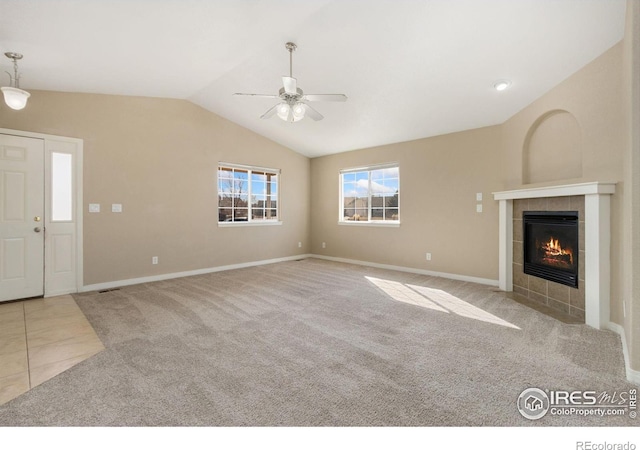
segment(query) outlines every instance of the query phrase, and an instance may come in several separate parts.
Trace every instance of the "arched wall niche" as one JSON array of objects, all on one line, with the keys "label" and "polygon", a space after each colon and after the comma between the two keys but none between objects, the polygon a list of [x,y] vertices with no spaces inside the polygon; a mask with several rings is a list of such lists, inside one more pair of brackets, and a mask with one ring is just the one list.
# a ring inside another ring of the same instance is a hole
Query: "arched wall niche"
[{"label": "arched wall niche", "polygon": [[570,112],[563,110],[552,110],[539,117],[533,124],[527,134],[524,142],[522,164],[523,184],[529,184],[564,180],[582,177],[582,130],[577,120]]}]

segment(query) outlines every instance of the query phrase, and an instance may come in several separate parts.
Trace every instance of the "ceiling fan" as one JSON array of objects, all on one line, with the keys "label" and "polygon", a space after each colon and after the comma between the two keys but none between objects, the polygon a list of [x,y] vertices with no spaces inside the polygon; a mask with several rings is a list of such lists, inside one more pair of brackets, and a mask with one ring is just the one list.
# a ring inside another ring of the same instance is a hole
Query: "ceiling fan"
[{"label": "ceiling fan", "polygon": [[346,94],[305,94],[301,89],[297,87],[297,80],[292,75],[292,53],[296,50],[297,46],[295,43],[287,42],[284,47],[290,52],[290,71],[289,76],[282,76],[283,87],[279,89],[278,95],[260,94],[234,93],[237,96],[249,96],[256,97],[280,99],[282,101],[265,112],[260,118],[267,119],[277,114],[283,120],[289,122],[296,122],[307,116],[316,121],[322,120],[324,116],[306,103],[309,102],[319,101],[332,102],[343,102],[347,100]]}]

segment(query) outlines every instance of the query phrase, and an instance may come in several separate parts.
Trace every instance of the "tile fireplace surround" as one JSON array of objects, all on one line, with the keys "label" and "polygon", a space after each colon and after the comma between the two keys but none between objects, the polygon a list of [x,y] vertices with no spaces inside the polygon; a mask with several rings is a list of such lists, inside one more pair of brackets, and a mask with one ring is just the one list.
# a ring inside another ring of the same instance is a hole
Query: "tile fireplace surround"
[{"label": "tile fireplace surround", "polygon": [[615,193],[615,182],[591,182],[585,183],[526,188],[492,193],[495,200],[499,201],[499,289],[509,292],[513,291],[513,267],[514,258],[513,239],[514,235],[513,218],[513,201],[519,199],[548,199],[556,197],[567,197],[584,196],[584,241],[584,249],[584,258],[580,263],[584,265],[585,324],[598,329],[606,328],[609,323],[610,294],[610,196]]}]

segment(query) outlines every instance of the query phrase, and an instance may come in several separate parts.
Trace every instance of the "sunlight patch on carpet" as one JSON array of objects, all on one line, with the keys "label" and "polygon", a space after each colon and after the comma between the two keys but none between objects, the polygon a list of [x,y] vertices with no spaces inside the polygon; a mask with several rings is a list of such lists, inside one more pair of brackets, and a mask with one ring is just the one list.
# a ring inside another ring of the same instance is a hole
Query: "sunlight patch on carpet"
[{"label": "sunlight patch on carpet", "polygon": [[451,313],[468,318],[520,330],[519,327],[479,308],[443,290],[421,286],[411,285],[406,285],[399,282],[371,277],[365,276],[366,279],[385,293],[394,300],[423,307],[440,312]]}]

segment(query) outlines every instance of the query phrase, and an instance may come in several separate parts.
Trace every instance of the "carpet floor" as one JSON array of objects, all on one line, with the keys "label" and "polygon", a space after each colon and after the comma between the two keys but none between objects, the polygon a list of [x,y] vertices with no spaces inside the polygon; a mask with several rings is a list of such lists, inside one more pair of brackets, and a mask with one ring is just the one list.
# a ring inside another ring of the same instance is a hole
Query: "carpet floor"
[{"label": "carpet floor", "polygon": [[312,259],[307,259],[126,287],[105,293],[90,292],[73,296],[107,349],[0,407],[0,425],[7,426],[530,426],[638,426],[638,421],[625,417],[556,416],[549,414],[534,422],[519,415],[515,401],[525,388],[621,392],[635,387],[626,381],[620,339],[617,334],[580,325],[565,324],[509,299],[495,288],[461,281]]}]

